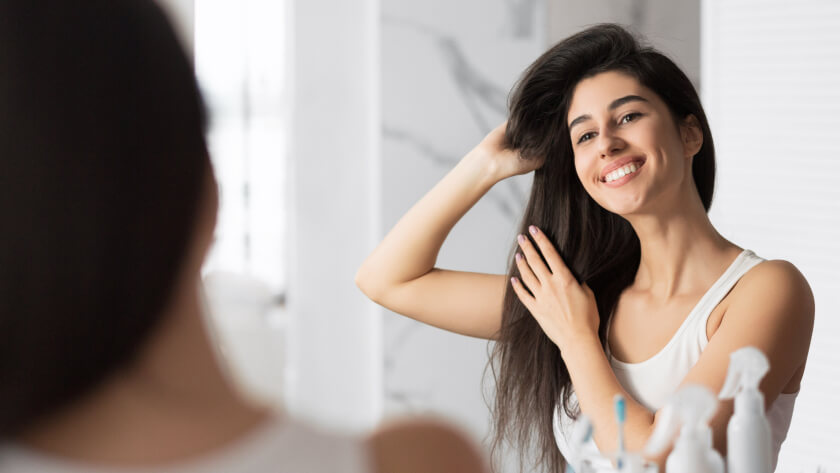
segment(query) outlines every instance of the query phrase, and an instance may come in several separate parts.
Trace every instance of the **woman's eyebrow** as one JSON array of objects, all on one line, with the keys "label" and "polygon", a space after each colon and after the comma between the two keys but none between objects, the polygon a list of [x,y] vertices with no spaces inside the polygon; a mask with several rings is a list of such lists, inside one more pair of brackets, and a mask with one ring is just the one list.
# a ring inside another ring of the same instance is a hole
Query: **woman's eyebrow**
[{"label": "woman's eyebrow", "polygon": [[[628,95],[617,99],[610,103],[607,109],[611,111],[629,102],[638,101],[646,102],[650,102],[643,97],[636,95]],[[590,114],[586,114],[578,117],[573,120],[569,123],[569,131],[575,126],[583,122],[592,118]]]}]

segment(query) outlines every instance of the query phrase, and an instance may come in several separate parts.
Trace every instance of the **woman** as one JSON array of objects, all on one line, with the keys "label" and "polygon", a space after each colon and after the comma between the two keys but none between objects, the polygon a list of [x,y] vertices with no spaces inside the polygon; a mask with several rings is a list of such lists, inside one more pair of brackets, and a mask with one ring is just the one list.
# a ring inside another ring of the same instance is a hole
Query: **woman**
[{"label": "woman", "polygon": [[472,445],[446,426],[426,421],[396,423],[365,439],[324,433],[246,400],[223,374],[205,328],[199,302],[200,267],[212,240],[218,196],[204,139],[205,116],[193,72],[168,23],[152,1],[137,0],[68,2],[64,0],[0,0],[0,331],[0,471],[61,473],[102,471],[245,472],[350,472],[481,471],[481,461]]},{"label": "woman", "polygon": [[[537,463],[555,472],[576,456],[564,439],[580,411],[594,422],[594,444],[587,445],[587,454],[597,456],[599,469],[611,467],[604,453],[617,449],[613,396],[621,393],[627,400],[626,447],[640,451],[652,431],[657,411],[680,384],[699,383],[719,392],[725,378],[729,354],[741,346],[753,345],[767,353],[772,367],[762,384],[777,453],[786,432],[808,352],[815,306],[808,284],[794,266],[782,260],[766,261],[722,237],[707,218],[714,186],[714,151],[710,129],[694,87],[670,59],[639,42],[618,25],[598,25],[565,39],[536,60],[524,74],[511,96],[509,122],[495,129],[401,219],[358,270],[357,284],[370,298],[394,311],[456,333],[496,340],[492,359],[496,384],[494,449],[509,441],[520,447],[520,459],[534,445]],[[507,275],[478,274],[434,268],[437,253],[454,224],[499,180],[535,170],[534,181]],[[715,448],[725,454],[725,428],[734,406],[724,401],[712,422]],[[667,453],[652,459],[662,466]]]}]

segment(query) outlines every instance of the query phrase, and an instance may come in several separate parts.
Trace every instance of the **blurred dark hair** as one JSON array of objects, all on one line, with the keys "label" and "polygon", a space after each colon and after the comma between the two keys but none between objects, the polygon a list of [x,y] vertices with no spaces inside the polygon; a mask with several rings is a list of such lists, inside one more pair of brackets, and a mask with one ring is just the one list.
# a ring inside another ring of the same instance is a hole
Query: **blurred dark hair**
[{"label": "blurred dark hair", "polygon": [[[525,72],[512,92],[506,138],[509,147],[518,150],[525,160],[545,156],[545,164],[535,172],[531,194],[521,224],[520,233],[527,235],[526,226],[535,224],[549,237],[579,282],[588,284],[595,294],[601,320],[599,337],[604,346],[606,321],[611,314],[621,293],[634,279],[640,260],[640,243],[632,227],[625,219],[602,208],[586,193],[575,171],[573,151],[567,121],[568,109],[575,86],[583,79],[608,71],[619,71],[632,77],[657,94],[667,104],[676,123],[693,114],[699,122],[704,138],[702,147],[693,160],[693,178],[707,212],[712,200],[715,170],[713,142],[707,120],[695,88],[675,63],[655,49],[643,45],[620,25],[602,24],[591,27],[560,42],[537,59]],[[565,464],[553,437],[552,418],[555,406],[559,405],[574,418],[580,410],[570,402],[572,382],[558,347],[546,336],[509,285],[505,293],[502,327],[493,350],[491,365],[496,384],[493,452],[497,453],[505,442],[519,448],[520,465],[524,465],[526,456],[532,455],[535,464],[550,472],[560,472]],[[519,276],[515,264],[510,257],[508,276]]]},{"label": "blurred dark hair", "polygon": [[161,319],[192,240],[199,203],[206,188],[209,166],[204,138],[205,114],[191,65],[166,18],[151,0],[0,0],[0,255],[0,441],[19,435],[23,430],[88,393],[134,357]]}]

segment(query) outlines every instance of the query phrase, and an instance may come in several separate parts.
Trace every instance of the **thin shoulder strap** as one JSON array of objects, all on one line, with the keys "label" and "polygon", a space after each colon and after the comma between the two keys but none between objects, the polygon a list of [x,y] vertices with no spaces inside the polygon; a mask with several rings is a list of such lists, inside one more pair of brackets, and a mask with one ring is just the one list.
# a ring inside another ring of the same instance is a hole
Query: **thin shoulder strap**
[{"label": "thin shoulder strap", "polygon": [[752,268],[765,260],[749,250],[744,250],[717,282],[703,297],[691,315],[693,319],[692,326],[693,337],[702,349],[708,344],[707,330],[708,320],[712,312],[729,293],[742,277]]},{"label": "thin shoulder strap", "polygon": [[703,297],[697,305],[695,311],[702,315],[701,320],[705,322],[713,310],[732,289],[742,277],[745,274],[756,265],[765,260],[759,257],[750,250],[744,250]]}]

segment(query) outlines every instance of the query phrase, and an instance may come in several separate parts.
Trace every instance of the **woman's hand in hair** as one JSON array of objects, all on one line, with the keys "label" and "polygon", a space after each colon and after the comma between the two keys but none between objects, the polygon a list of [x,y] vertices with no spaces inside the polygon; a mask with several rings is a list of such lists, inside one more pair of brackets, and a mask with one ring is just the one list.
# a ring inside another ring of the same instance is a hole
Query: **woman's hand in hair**
[{"label": "woman's hand in hair", "polygon": [[493,130],[467,155],[472,158],[478,159],[495,181],[500,181],[509,177],[527,173],[541,167],[544,162],[544,158],[523,159],[518,151],[508,147],[505,136],[507,122],[504,122]]},{"label": "woman's hand in hair", "polygon": [[600,321],[594,293],[586,284],[580,284],[565,264],[553,245],[546,235],[534,226],[530,226],[531,239],[524,235],[517,236],[521,252],[517,252],[516,262],[521,278],[512,278],[511,283],[516,294],[539,324],[546,335],[563,351],[576,342],[593,338],[597,340]]}]

